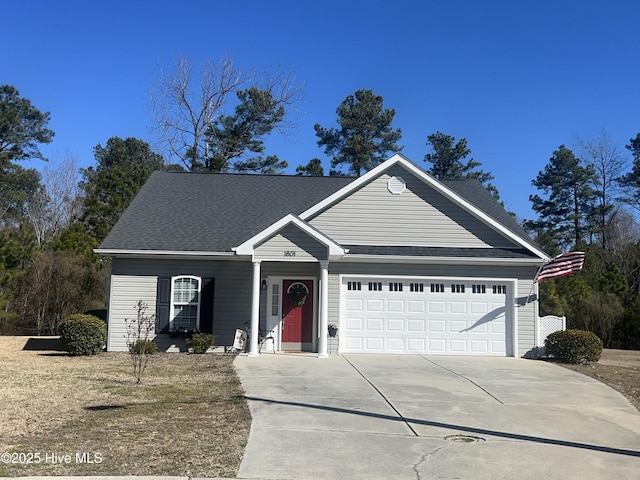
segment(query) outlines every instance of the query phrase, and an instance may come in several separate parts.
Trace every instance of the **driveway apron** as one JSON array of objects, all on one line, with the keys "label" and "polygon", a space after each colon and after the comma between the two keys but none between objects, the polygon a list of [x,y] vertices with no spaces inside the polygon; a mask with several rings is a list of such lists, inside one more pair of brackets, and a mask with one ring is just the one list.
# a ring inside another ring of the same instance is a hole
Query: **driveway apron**
[{"label": "driveway apron", "polygon": [[237,478],[274,479],[536,479],[545,478],[588,479],[637,479],[640,471],[640,414],[624,397],[601,383],[558,366],[538,361],[509,358],[372,355],[335,355],[323,360],[309,355],[269,355],[257,357],[239,356],[234,363],[247,396],[253,420],[248,444]]}]

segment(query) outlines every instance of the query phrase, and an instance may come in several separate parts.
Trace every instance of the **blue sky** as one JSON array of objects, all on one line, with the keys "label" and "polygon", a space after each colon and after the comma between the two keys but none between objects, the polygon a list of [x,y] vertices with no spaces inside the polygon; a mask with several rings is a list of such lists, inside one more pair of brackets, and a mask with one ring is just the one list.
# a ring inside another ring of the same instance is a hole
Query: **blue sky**
[{"label": "blue sky", "polygon": [[371,1],[327,0],[322,2],[288,1],[90,1],[23,0],[3,3],[0,39],[5,50],[0,67],[0,83],[13,85],[40,110],[51,112],[50,128],[57,132],[53,143],[42,149],[53,160],[70,151],[83,167],[94,164],[93,147],[113,136],[135,137],[152,143],[149,90],[160,65],[168,69],[176,55],[183,54],[195,63],[230,55],[240,67],[261,69],[280,66],[294,70],[299,81],[306,84],[297,133],[286,140],[270,138],[267,151],[289,162],[288,174],[314,157],[323,158],[326,171],[330,165],[319,146],[312,125],[335,126],[337,105],[358,89],[370,89],[384,98],[385,107],[396,109],[394,126],[402,129],[405,156],[425,167],[426,136],[437,131],[467,140],[474,159],[492,174],[504,203],[522,218],[532,218],[528,196],[534,192],[531,182],[561,143],[571,147],[577,136],[590,136],[604,129],[629,159],[625,144],[640,131],[640,28],[640,4],[634,1],[552,0],[528,1],[507,0]]}]

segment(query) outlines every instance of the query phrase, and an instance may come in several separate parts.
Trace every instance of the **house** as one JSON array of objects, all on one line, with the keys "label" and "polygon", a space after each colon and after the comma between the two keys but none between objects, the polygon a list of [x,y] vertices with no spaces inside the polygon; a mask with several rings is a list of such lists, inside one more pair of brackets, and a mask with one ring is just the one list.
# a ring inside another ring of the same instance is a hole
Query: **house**
[{"label": "house", "polygon": [[[134,318],[136,301],[143,300],[157,316],[157,336],[167,335],[170,329],[195,327],[217,335],[217,345],[231,345],[235,330],[248,322],[253,332],[260,330],[274,337],[277,351],[310,351],[326,357],[328,324],[338,324],[337,346],[342,353],[367,353],[523,356],[536,346],[537,301],[536,271],[548,257],[477,180],[439,181],[401,155],[396,155],[359,178],[155,172],[96,252],[112,258],[108,311],[108,350],[125,350],[125,318]],[[258,355],[258,336],[250,336],[250,355]]]}]

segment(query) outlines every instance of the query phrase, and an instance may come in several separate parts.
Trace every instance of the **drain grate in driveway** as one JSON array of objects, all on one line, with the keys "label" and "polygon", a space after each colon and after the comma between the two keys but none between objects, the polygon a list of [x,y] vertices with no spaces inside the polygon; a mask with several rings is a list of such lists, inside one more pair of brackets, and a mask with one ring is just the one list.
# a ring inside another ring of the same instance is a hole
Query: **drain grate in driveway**
[{"label": "drain grate in driveway", "polygon": [[449,435],[444,437],[444,439],[457,443],[465,443],[482,442],[486,440],[481,437],[467,435],[459,434],[454,435]]}]

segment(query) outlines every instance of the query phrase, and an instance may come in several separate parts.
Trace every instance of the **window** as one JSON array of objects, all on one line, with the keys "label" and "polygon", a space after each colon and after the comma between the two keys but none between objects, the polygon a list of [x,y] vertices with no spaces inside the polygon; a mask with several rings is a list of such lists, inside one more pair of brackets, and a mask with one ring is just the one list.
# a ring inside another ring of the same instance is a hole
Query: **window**
[{"label": "window", "polygon": [[433,284],[433,282],[430,286],[430,291],[433,293],[443,293],[444,291],[444,284]]},{"label": "window", "polygon": [[349,281],[348,283],[347,281],[347,289],[350,290],[355,290],[360,291],[362,288],[362,283],[353,281],[354,282]]},{"label": "window", "polygon": [[197,277],[186,276],[172,277],[170,329],[190,329],[199,327],[200,294],[201,284],[201,279]]},{"label": "window", "polygon": [[465,285],[463,284],[452,284],[451,287],[451,292],[454,293],[464,293],[465,291]]},{"label": "window", "polygon": [[381,291],[382,289],[382,283],[380,282],[369,282],[368,285],[368,290],[371,291]]},{"label": "window", "polygon": [[413,292],[424,292],[424,284],[422,283],[410,283],[410,291]]},{"label": "window", "polygon": [[389,285],[389,291],[402,291],[403,289],[403,283],[401,282],[390,282]]},{"label": "window", "polygon": [[486,285],[482,284],[473,284],[472,287],[472,293],[477,294],[482,294],[486,293]]},{"label": "window", "polygon": [[493,285],[493,293],[496,294],[506,294],[506,285]]},{"label": "window", "polygon": [[272,293],[271,291],[272,299],[272,313],[271,311],[272,316],[279,316],[279,312],[280,294],[279,290],[280,285],[276,283],[272,285]]}]

